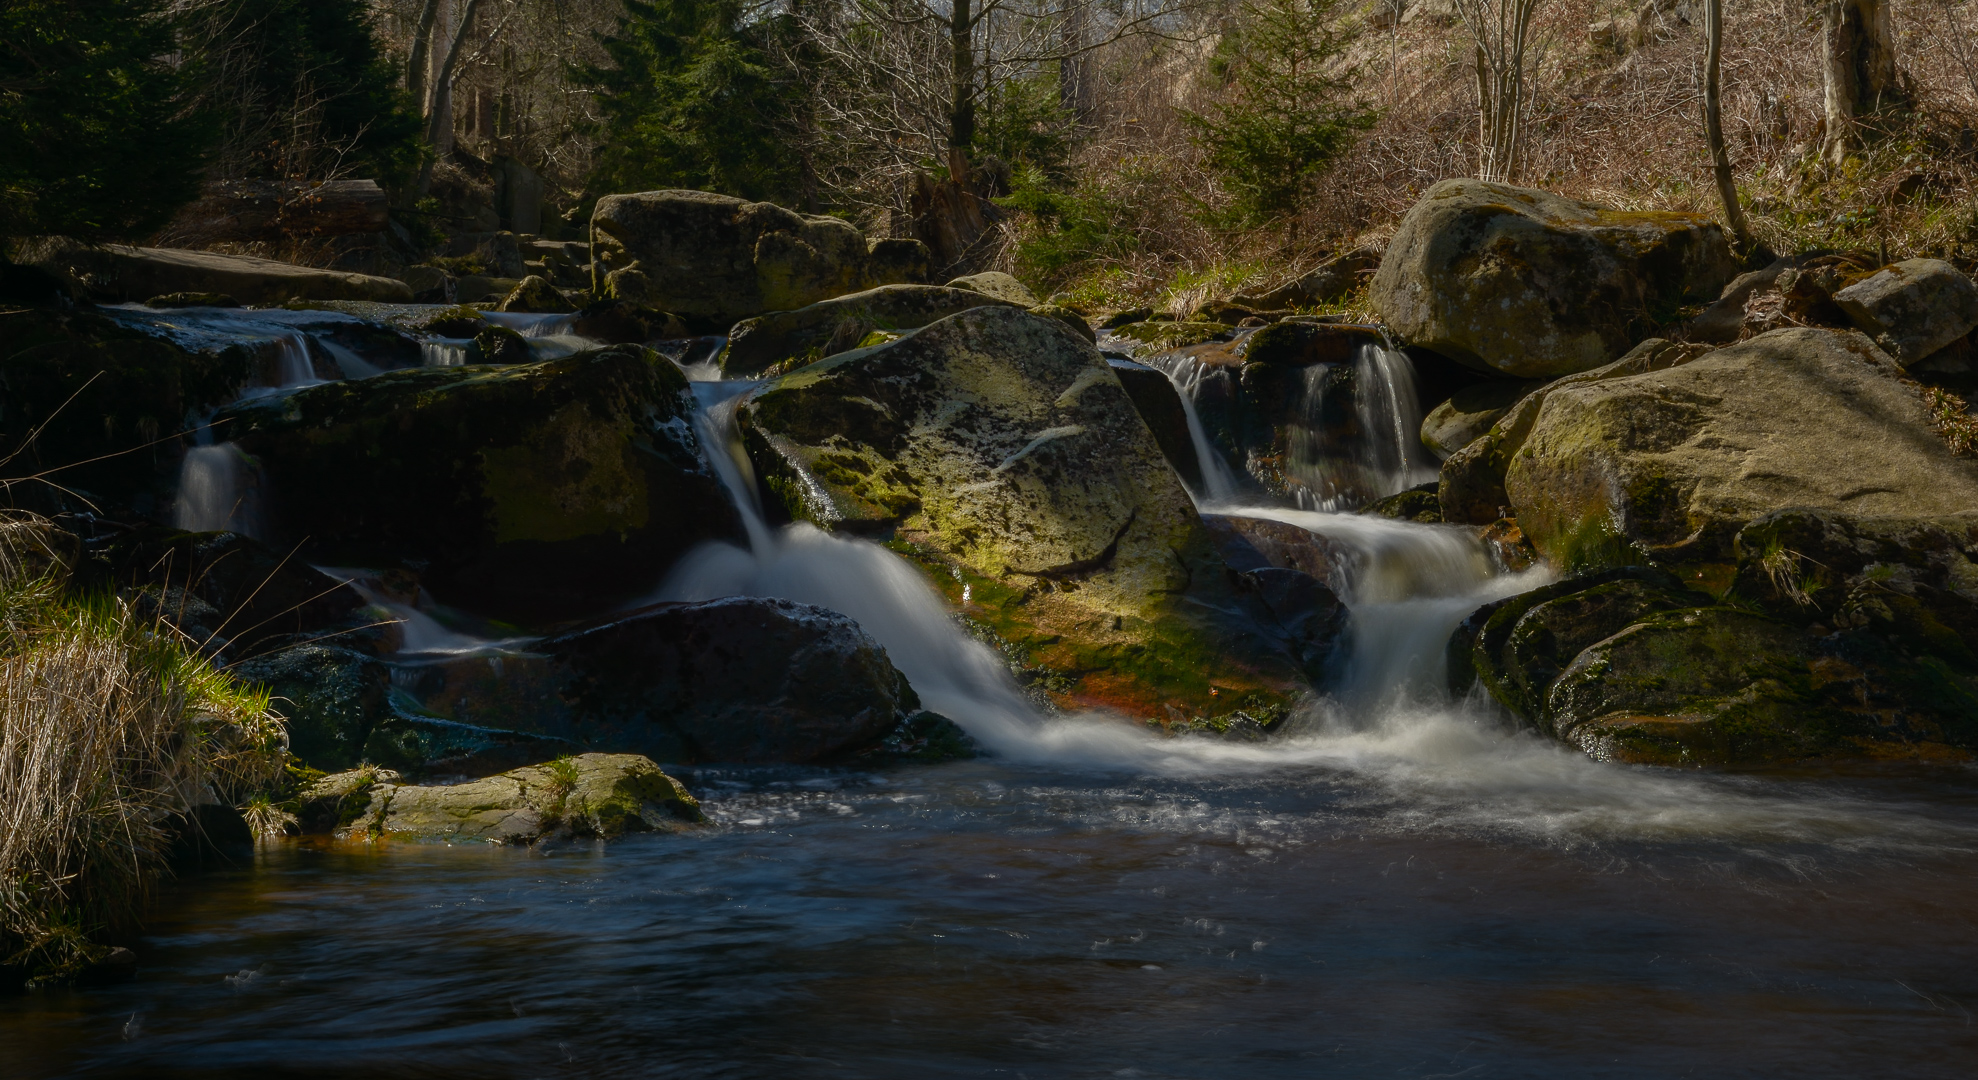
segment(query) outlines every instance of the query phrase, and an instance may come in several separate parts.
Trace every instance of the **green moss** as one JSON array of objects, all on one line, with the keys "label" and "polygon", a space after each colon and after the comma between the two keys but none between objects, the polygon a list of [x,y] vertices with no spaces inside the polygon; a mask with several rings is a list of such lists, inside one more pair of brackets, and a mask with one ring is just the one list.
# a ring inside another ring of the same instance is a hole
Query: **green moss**
[{"label": "green moss", "polygon": [[1159,348],[1179,348],[1224,338],[1230,334],[1230,327],[1220,323],[1147,321],[1125,325],[1113,331],[1116,336]]}]

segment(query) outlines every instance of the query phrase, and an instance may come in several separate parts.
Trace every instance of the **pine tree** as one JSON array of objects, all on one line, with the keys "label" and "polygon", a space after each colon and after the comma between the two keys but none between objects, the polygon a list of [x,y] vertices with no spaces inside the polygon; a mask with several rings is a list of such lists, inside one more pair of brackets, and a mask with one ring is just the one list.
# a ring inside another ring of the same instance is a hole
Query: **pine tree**
[{"label": "pine tree", "polygon": [[1353,71],[1341,61],[1357,34],[1344,20],[1345,0],[1251,0],[1243,5],[1239,29],[1223,38],[1214,66],[1228,81],[1232,98],[1205,114],[1184,114],[1196,129],[1195,141],[1206,153],[1206,165],[1221,178],[1233,197],[1226,223],[1244,228],[1287,218],[1291,227],[1314,178],[1350,147],[1358,132],[1371,127],[1378,114],[1352,97]]},{"label": "pine tree", "polygon": [[59,234],[92,240],[135,239],[155,230],[199,191],[200,171],[213,131],[209,117],[190,108],[186,66],[169,61],[177,45],[162,0],[11,0],[0,6],[0,236]]},{"label": "pine tree", "polygon": [[775,21],[747,22],[740,0],[627,0],[627,14],[601,43],[611,63],[582,69],[580,78],[597,89],[603,118],[602,149],[590,183],[595,193],[677,187],[705,189],[748,198],[792,203],[800,200],[804,186],[803,162],[784,132],[798,93],[768,56],[768,37],[781,29]]}]

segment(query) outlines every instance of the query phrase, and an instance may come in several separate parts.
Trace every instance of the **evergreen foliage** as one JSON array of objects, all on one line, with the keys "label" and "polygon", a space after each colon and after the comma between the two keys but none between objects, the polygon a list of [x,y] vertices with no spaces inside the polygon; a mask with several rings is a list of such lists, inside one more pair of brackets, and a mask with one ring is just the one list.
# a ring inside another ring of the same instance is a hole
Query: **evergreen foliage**
[{"label": "evergreen foliage", "polygon": [[400,84],[398,66],[380,52],[365,0],[223,0],[193,9],[186,37],[193,54],[200,57],[205,97],[226,120],[220,170],[229,177],[321,179],[333,170],[390,181],[406,179],[418,165],[424,125]]},{"label": "evergreen foliage", "polygon": [[1346,22],[1346,0],[1250,0],[1243,5],[1240,27],[1223,38],[1212,71],[1228,78],[1234,97],[1206,113],[1185,113],[1209,165],[1233,196],[1224,225],[1252,227],[1297,214],[1313,179],[1350,147],[1358,133],[1371,127],[1379,115],[1352,97],[1353,70],[1342,61],[1357,36],[1357,28]]},{"label": "evergreen foliage", "polygon": [[610,63],[580,69],[579,80],[597,89],[604,118],[599,159],[590,184],[594,191],[632,191],[665,188],[691,188],[789,204],[801,200],[803,161],[781,128],[800,103],[800,92],[771,60],[767,48],[780,26],[776,21],[749,21],[740,0],[630,0],[615,32],[600,39]]},{"label": "evergreen foliage", "polygon": [[201,168],[213,128],[207,116],[189,107],[187,69],[168,60],[177,46],[161,0],[11,0],[0,7],[0,236],[62,234],[90,240],[133,239],[154,231],[198,192]]}]

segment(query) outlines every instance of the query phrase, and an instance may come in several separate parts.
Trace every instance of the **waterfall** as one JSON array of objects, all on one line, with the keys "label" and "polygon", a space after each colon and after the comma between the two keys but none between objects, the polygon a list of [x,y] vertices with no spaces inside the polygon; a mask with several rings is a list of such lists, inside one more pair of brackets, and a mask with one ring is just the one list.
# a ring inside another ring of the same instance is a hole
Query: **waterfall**
[{"label": "waterfall", "polygon": [[422,365],[428,367],[448,367],[463,366],[468,363],[470,339],[433,339],[420,343]]},{"label": "waterfall", "polygon": [[1168,354],[1149,359],[1146,364],[1165,374],[1174,385],[1181,403],[1201,476],[1203,491],[1191,492],[1199,506],[1208,507],[1222,505],[1234,499],[1238,490],[1236,477],[1223,456],[1211,442],[1200,419],[1196,401],[1206,379],[1213,377],[1227,381],[1227,370],[1215,368],[1183,354]]},{"label": "waterfall", "polygon": [[183,460],[173,514],[174,526],[189,531],[231,531],[251,536],[260,536],[260,522],[252,484],[253,466],[233,443],[191,447]]},{"label": "waterfall", "polygon": [[1286,471],[1297,483],[1293,491],[1300,505],[1311,510],[1350,510],[1436,478],[1437,472],[1419,438],[1422,415],[1414,384],[1412,364],[1403,352],[1369,342],[1358,346],[1348,366],[1314,365],[1305,370],[1303,387],[1291,426]]}]

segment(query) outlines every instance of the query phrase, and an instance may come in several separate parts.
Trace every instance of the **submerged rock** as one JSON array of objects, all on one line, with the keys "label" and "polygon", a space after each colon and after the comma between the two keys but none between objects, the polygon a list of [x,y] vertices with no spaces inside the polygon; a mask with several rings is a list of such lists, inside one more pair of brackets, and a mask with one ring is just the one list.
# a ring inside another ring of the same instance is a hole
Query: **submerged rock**
[{"label": "submerged rock", "polygon": [[1798,329],[1772,332],[1662,371],[1545,388],[1541,409],[1505,471],[1505,488],[1522,528],[1549,561],[1567,567],[1651,558],[1666,564],[1729,565],[1737,531],[1762,515],[1791,506],[1835,510],[1857,515],[1920,518],[1954,515],[1978,505],[1978,462],[1955,458],[1932,426],[1922,398],[1890,359],[1859,333]]},{"label": "submerged rock", "polygon": [[901,280],[911,267],[896,257],[875,258],[859,229],[842,219],[799,214],[778,206],[700,191],[665,190],[608,196],[598,201],[592,220],[593,291],[602,298],[626,300],[679,315],[715,330],[761,312],[794,310],[825,299]]},{"label": "submerged rock", "polygon": [[284,543],[307,541],[312,558],[340,565],[413,568],[437,600],[503,620],[535,625],[589,615],[649,594],[674,560],[703,539],[741,539],[741,522],[721,483],[701,456],[687,383],[677,367],[647,349],[617,346],[532,365],[414,369],[240,402],[220,414],[237,445],[254,457],[274,493],[271,526]]},{"label": "submerged rock", "polygon": [[[338,835],[354,839],[399,839],[528,844],[553,836],[611,838],[637,831],[678,832],[705,820],[696,800],[675,780],[646,758],[627,754],[583,754],[449,786],[407,786],[386,781],[377,773],[326,777],[303,793],[304,805],[331,803],[337,807]],[[364,808],[344,819],[357,794],[367,798]],[[312,811],[309,819],[319,821],[328,815]]]},{"label": "submerged rock", "polygon": [[1833,300],[1858,327],[1905,367],[1923,360],[1978,327],[1978,285],[1949,263],[1933,259],[1911,259],[1885,267],[1874,275],[1833,293]]},{"label": "submerged rock", "polygon": [[748,377],[811,361],[858,347],[872,332],[916,329],[970,308],[1010,302],[967,288],[903,285],[886,286],[822,301],[797,310],[774,312],[741,321],[730,331],[728,347],[722,358],[722,373],[731,378]]},{"label": "submerged rock", "polygon": [[1448,180],[1434,186],[1404,217],[1373,280],[1371,300],[1385,322],[1410,344],[1520,378],[1548,378],[1584,371],[1609,362],[1673,317],[1681,304],[1713,301],[1738,269],[1721,229],[1707,214],[1617,211],[1535,190],[1473,180]]},{"label": "submerged rock", "polygon": [[111,245],[93,246],[60,239],[33,244],[17,261],[43,268],[91,297],[108,302],[137,301],[166,294],[192,293],[221,294],[247,304],[278,304],[293,299],[330,301],[345,300],[410,303],[414,295],[405,283],[389,278],[311,268],[268,259],[189,250]]},{"label": "submerged rock", "polygon": [[464,723],[516,730],[562,739],[591,750],[638,753],[671,762],[801,763],[835,758],[872,746],[918,709],[918,698],[879,645],[850,618],[825,609],[774,598],[729,597],[705,602],[652,605],[536,642],[526,654],[431,663],[403,670],[399,687],[436,715]]},{"label": "submerged rock", "polygon": [[886,345],[844,353],[792,372],[755,391],[742,405],[744,439],[767,486],[790,515],[828,528],[890,537],[927,567],[964,608],[1037,665],[1067,674],[1063,701],[1110,705],[1145,715],[1164,707],[1224,711],[1223,691],[1294,694],[1306,678],[1283,645],[1283,633],[1261,608],[1245,615],[1207,531],[1118,377],[1094,348],[1060,322],[1002,306],[965,311]]}]

